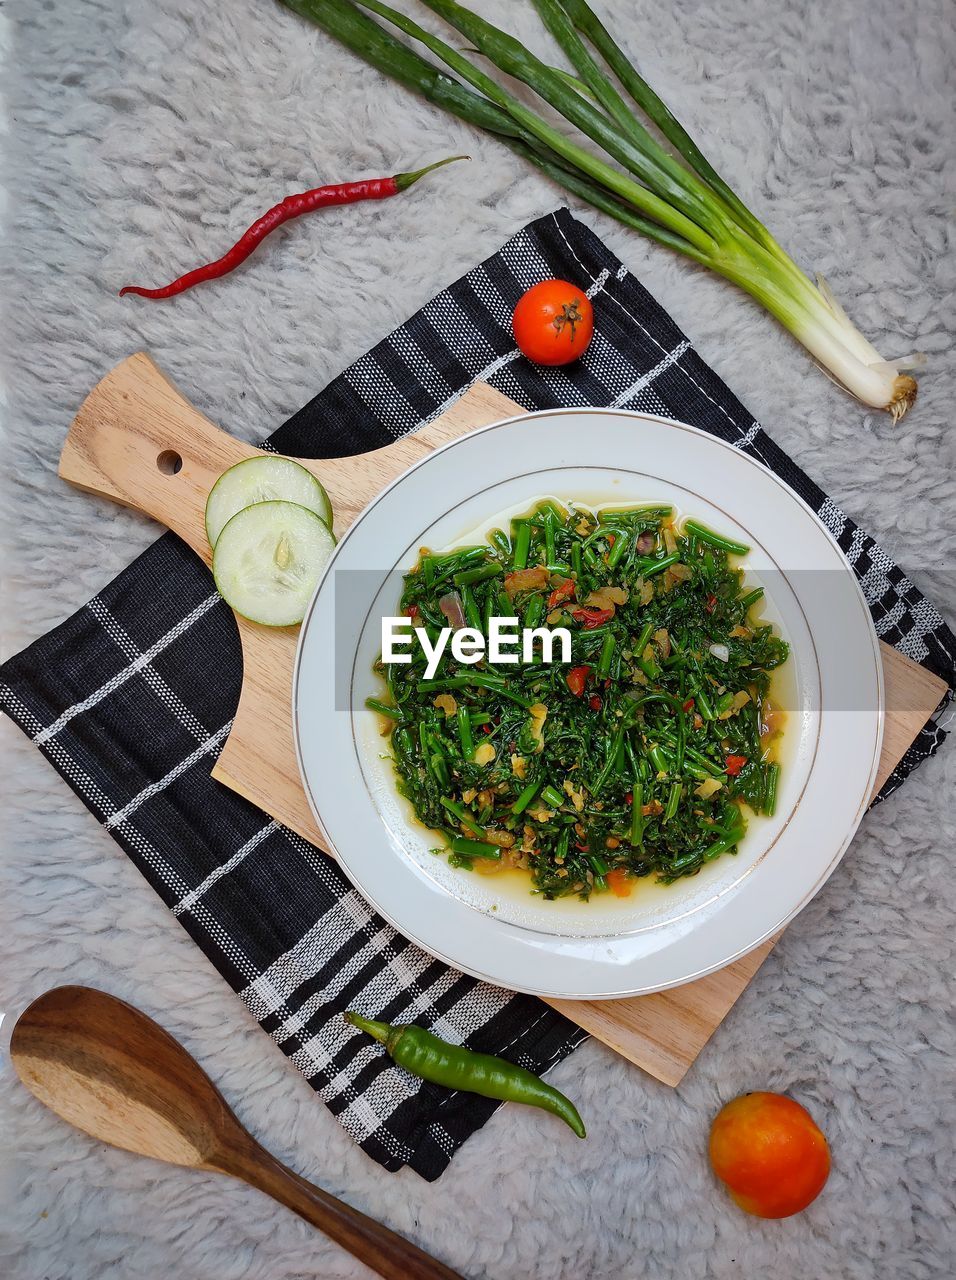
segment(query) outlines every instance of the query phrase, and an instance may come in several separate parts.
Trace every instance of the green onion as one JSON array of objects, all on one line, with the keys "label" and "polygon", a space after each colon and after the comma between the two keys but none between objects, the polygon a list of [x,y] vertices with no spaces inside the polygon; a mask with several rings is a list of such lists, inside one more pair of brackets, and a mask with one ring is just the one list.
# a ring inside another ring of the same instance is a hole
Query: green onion
[{"label": "green onion", "polygon": [[564,796],[553,785],[549,784],[541,790],[541,799],[552,809],[558,809],[564,804]]},{"label": "green onion", "polygon": [[[533,0],[542,20],[573,68],[573,73],[538,58],[516,39],[453,0],[423,0],[427,6],[463,35],[493,70],[522,82],[578,131],[575,137],[556,127],[461,51],[380,0],[361,0],[361,5],[430,51],[449,71],[431,64],[349,0],[283,0],[286,5],[311,20],[366,61],[452,114],[493,134],[572,193],[627,226],[693,259],[747,291],[786,327],[835,380],[867,405],[887,410],[897,422],[916,399],[917,383],[903,371],[920,363],[920,356],[886,362],[851,322],[823,279],[810,280],[707,160],[674,115],[641,76],[585,0]],[[664,148],[634,108],[665,138],[676,155]],[[601,63],[605,63],[627,96],[616,85]],[[515,553],[514,568],[523,567],[522,557]]]}]

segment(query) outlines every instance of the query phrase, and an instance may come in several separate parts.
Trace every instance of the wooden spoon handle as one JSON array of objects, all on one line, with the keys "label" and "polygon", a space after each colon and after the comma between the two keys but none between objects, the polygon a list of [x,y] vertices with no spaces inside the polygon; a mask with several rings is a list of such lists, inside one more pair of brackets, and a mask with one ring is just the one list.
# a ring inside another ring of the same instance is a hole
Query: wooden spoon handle
[{"label": "wooden spoon handle", "polygon": [[285,1166],[258,1144],[251,1142],[249,1147],[233,1153],[217,1167],[267,1194],[309,1222],[387,1280],[464,1280],[460,1275],[401,1236],[309,1182]]}]

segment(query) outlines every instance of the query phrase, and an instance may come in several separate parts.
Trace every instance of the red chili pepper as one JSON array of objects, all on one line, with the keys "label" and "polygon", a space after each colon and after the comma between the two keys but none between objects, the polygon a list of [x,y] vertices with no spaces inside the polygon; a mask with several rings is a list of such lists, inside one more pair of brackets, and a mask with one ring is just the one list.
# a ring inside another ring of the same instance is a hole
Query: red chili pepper
[{"label": "red chili pepper", "polygon": [[633,801],[633,794],[631,791],[627,791],[625,796],[625,800],[627,804],[631,804]]},{"label": "red chili pepper", "polygon": [[553,610],[558,604],[570,599],[574,596],[575,590],[575,585],[574,580],[569,578],[564,581],[550,593],[548,601],[548,611]]},{"label": "red chili pepper", "polygon": [[575,845],[576,849],[581,852],[587,852],[588,848],[587,844],[575,841]]},{"label": "red chili pepper", "polygon": [[614,608],[581,608],[572,612],[572,618],[586,630],[592,630],[602,625],[614,616]]},{"label": "red chili pepper", "polygon": [[199,283],[226,275],[242,263],[271,232],[288,221],[320,208],[391,197],[405,190],[433,169],[466,157],[454,156],[414,171],[391,176],[323,186],[285,198],[255,221],[232,247],[219,259],[190,271],[162,288],[150,289],[134,286],[125,286],[119,291],[121,296],[130,293],[150,299],[163,299],[178,295]]},{"label": "red chili pepper", "polygon": [[415,621],[420,617],[420,613],[419,606],[415,605],[411,605],[406,611],[406,615],[410,620]]},{"label": "red chili pepper", "polygon": [[607,537],[608,548],[613,548],[617,537],[613,534],[609,534]]},{"label": "red chili pepper", "polygon": [[572,668],[567,672],[566,681],[569,689],[574,696],[579,697],[583,695],[587,677],[592,667],[586,665]]},{"label": "red chili pepper", "polygon": [[747,757],[739,755],[727,755],[725,763],[727,776],[734,777],[738,776],[747,762]]},{"label": "red chili pepper", "polygon": [[706,597],[705,606],[705,611],[712,614],[717,602],[717,598],[715,594],[710,594]]},{"label": "red chili pepper", "polygon": [[693,709],[695,705],[695,701],[693,697],[689,697],[682,705],[682,710],[685,712],[689,712]]},{"label": "red chili pepper", "polygon": [[485,723],[481,726],[483,731],[486,735],[490,735],[493,731],[493,725]]},{"label": "red chili pepper", "polygon": [[601,710],[603,703],[601,697],[594,693],[589,699],[589,705],[592,710],[597,712]]}]

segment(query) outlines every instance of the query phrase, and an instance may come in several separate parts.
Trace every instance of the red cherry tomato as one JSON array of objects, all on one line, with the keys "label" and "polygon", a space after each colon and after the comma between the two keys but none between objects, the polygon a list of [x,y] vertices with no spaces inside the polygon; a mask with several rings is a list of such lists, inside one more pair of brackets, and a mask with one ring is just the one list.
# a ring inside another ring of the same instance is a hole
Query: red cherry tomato
[{"label": "red cherry tomato", "polygon": [[534,363],[547,366],[563,365],[579,358],[587,348],[593,335],[593,309],[584,291],[567,282],[553,279],[543,281],[529,289],[518,302],[513,314],[513,329],[516,342],[523,354]]}]

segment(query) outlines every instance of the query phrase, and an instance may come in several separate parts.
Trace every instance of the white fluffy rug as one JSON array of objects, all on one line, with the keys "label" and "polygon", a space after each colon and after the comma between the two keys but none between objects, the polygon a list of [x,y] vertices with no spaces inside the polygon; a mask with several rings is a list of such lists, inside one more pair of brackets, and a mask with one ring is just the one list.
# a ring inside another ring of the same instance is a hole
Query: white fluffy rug
[{"label": "white fluffy rug", "polygon": [[[551,1151],[552,1128],[535,1113],[507,1106],[470,1141],[438,1183],[384,1173],[354,1146],[109,839],[33,749],[3,722],[2,1035],[29,999],[59,982],[90,982],[145,1006],[200,1056],[250,1127],[299,1170],[428,1246],[470,1278],[589,1280],[628,1277],[923,1280],[953,1275],[956,1252],[953,973],[956,750],[951,745],[866,822],[839,872],[794,924],[679,1090],[667,1090],[592,1041],[552,1075],[582,1105],[592,1136],[558,1163]],[[79,400],[111,363],[145,346],[207,413],[248,438],[261,436],[430,295],[562,197],[500,148],[380,80],[271,0],[9,0],[0,10],[8,132],[4,146],[3,365],[3,655],[9,654],[76,609],[157,533],[144,519],[66,489],[54,476],[60,441]],[[828,276],[861,325],[890,355],[921,348],[933,358],[917,408],[898,431],[849,402],[747,299],[595,215],[584,214],[665,305],[776,439],[885,545],[953,620],[954,541],[953,371],[945,356],[956,325],[952,235],[955,41],[948,0],[832,0],[831,4],[680,0],[665,6],[602,1],[655,84],[788,247]],[[14,1280],[182,1276],[197,1280],[338,1280],[367,1273],[302,1223],[243,1187],[138,1160],[73,1133],[20,1091],[3,1062],[5,1208],[0,1269]],[[743,1217],[714,1185],[703,1154],[709,1120],[722,1101],[752,1087],[785,1090],[810,1106],[831,1140],[835,1167],[824,1196],[800,1218],[770,1224]],[[398,202],[331,212],[281,232],[233,279],[162,306],[114,296],[122,282],[160,283],[220,248],[275,197],[330,179],[405,169],[465,149],[475,158]],[[527,36],[537,30],[530,4],[475,0]]]}]

